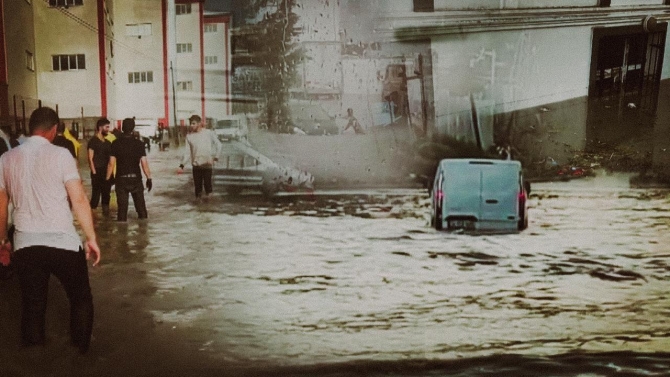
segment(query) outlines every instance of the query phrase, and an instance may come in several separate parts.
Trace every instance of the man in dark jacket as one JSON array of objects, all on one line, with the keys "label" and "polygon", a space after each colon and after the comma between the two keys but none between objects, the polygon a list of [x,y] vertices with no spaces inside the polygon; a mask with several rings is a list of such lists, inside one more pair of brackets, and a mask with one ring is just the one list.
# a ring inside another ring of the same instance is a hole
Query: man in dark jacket
[{"label": "man in dark jacket", "polygon": [[152,181],[149,167],[143,142],[137,139],[133,136],[133,131],[135,127],[135,121],[131,118],[125,118],[122,123],[122,135],[112,144],[110,161],[107,168],[106,179],[110,179],[116,165],[116,178],[115,183],[118,207],[117,221],[127,222],[127,216],[129,201],[128,194],[132,195],[134,205],[139,219],[145,219],[148,217],[144,195],[144,188],[140,167],[147,179],[146,186],[149,192],[152,188]]}]

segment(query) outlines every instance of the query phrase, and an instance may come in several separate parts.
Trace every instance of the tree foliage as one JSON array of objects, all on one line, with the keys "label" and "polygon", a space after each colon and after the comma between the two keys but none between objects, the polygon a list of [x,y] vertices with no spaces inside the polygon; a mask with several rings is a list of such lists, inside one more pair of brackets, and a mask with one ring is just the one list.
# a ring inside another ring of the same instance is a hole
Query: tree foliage
[{"label": "tree foliage", "polygon": [[296,26],[299,17],[292,11],[296,5],[296,0],[234,0],[234,4],[239,3],[241,14],[248,19],[261,19],[253,25],[254,32],[247,35],[245,42],[247,48],[252,58],[252,64],[263,69],[264,75],[262,82],[263,91],[266,97],[266,114],[269,127],[274,130],[280,132],[287,132],[290,116],[288,109],[289,89],[296,79],[297,75],[297,66],[304,57],[304,52],[294,41],[297,35]]}]

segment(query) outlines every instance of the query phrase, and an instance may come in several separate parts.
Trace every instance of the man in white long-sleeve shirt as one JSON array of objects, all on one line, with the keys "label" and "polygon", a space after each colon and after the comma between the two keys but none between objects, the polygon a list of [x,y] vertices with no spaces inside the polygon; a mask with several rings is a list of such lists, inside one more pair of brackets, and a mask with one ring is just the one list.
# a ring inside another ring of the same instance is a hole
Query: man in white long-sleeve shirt
[{"label": "man in white long-sleeve shirt", "polygon": [[195,188],[195,195],[198,199],[202,197],[203,185],[206,197],[212,192],[212,175],[213,165],[218,159],[222,146],[215,133],[211,130],[205,128],[201,117],[197,115],[192,115],[189,119],[191,129],[191,133],[186,136],[186,148],[184,156],[180,165],[180,172],[189,161],[193,167],[193,177]]}]

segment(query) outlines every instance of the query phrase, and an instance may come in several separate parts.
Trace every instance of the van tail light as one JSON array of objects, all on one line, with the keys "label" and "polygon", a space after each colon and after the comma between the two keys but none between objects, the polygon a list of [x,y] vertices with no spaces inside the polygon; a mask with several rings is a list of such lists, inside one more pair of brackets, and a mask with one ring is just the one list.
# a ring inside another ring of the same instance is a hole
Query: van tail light
[{"label": "van tail light", "polygon": [[437,199],[441,201],[444,197],[444,194],[442,190],[437,190],[436,195]]},{"label": "van tail light", "polygon": [[520,200],[524,200],[526,199],[526,195],[525,192],[521,191],[518,196],[519,201]]}]

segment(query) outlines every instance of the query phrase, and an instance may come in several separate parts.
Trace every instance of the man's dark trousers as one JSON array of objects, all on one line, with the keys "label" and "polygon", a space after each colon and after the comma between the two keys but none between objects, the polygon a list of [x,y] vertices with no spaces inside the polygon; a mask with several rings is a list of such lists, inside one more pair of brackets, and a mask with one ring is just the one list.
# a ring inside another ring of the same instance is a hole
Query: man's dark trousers
[{"label": "man's dark trousers", "polygon": [[43,344],[45,340],[45,315],[47,307],[48,287],[50,274],[54,274],[60,281],[70,301],[70,330],[72,344],[79,348],[80,352],[86,352],[89,347],[93,321],[93,303],[89,281],[88,270],[85,254],[81,249],[77,252],[44,246],[31,246],[19,250],[13,255],[12,260],[17,270],[22,296],[22,315],[21,324],[22,344],[27,345],[34,345]]},{"label": "man's dark trousers", "polygon": [[193,177],[195,189],[195,194],[196,198],[200,198],[202,194],[203,186],[206,194],[209,194],[213,191],[212,186],[212,169],[213,171],[211,164],[206,166],[193,166]]},{"label": "man's dark trousers", "polygon": [[117,216],[117,221],[126,221],[129,203],[129,199],[128,194],[132,195],[134,206],[139,218],[143,219],[148,217],[144,195],[144,188],[141,176],[135,176],[131,177],[125,176],[120,176],[116,178],[116,189],[118,209]]},{"label": "man's dark trousers", "polygon": [[96,209],[100,200],[103,207],[109,207],[111,186],[109,182],[106,179],[106,167],[104,168],[96,168],[97,174],[91,173],[91,181],[92,191],[90,203],[92,209]]}]

